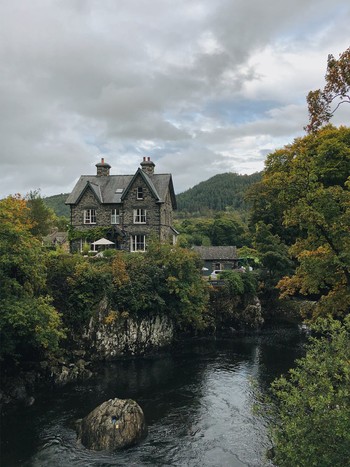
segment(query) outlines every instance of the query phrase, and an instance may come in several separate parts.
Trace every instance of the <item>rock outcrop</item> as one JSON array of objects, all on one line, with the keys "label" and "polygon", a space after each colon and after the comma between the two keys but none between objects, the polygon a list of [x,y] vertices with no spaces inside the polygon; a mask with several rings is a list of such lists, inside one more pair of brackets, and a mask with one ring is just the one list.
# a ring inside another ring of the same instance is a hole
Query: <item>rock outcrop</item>
[{"label": "rock outcrop", "polygon": [[168,316],[155,314],[136,318],[128,316],[125,317],[116,312],[111,312],[107,307],[107,303],[102,303],[98,315],[92,318],[84,337],[87,343],[92,358],[96,360],[112,360],[121,356],[142,355],[153,351],[157,351],[169,345],[173,342],[175,335],[175,328],[174,323]]},{"label": "rock outcrop", "polygon": [[96,408],[85,417],[77,422],[78,439],[86,448],[94,450],[115,450],[130,446],[135,444],[144,438],[147,434],[147,428],[143,412],[140,406],[134,401],[130,399],[123,400],[116,398],[105,402]]}]

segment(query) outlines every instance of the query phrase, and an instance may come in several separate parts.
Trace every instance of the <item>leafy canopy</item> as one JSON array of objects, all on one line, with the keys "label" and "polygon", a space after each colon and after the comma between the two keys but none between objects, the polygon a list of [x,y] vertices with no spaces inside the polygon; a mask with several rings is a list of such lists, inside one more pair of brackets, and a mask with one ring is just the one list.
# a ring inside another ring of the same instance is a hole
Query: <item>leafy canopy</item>
[{"label": "leafy canopy", "polygon": [[348,315],[343,325],[338,321],[320,319],[313,329],[321,335],[317,338],[311,338],[305,358],[298,360],[295,368],[289,371],[287,377],[283,376],[272,383],[272,394],[273,398],[271,406],[274,411],[274,425],[272,429],[272,439],[274,446],[274,454],[273,463],[281,467],[299,466],[304,467],[314,467],[343,466],[347,465],[350,457],[350,319]]},{"label": "leafy canopy", "polygon": [[[281,279],[279,286],[283,297],[301,294],[318,300],[310,318],[330,314],[344,316],[349,312],[350,300],[350,177],[350,129],[344,127],[336,128],[328,125],[317,132],[295,140],[292,144],[276,151],[268,156],[259,193],[264,192],[263,201],[255,215],[257,220],[263,210],[265,219],[269,218],[266,213],[274,211],[274,207],[278,205],[279,226],[289,229],[288,235],[283,238],[290,243],[289,253],[298,262],[295,273]],[[278,258],[273,258],[278,252],[277,243],[264,260],[278,265]],[[256,249],[263,248],[263,241],[260,246],[256,241]]]},{"label": "leafy canopy", "polygon": [[345,103],[350,103],[350,47],[340,54],[338,61],[331,53],[328,57],[327,66],[327,71],[325,76],[326,84],[324,88],[309,92],[307,99],[309,114],[309,124],[305,127],[309,133],[319,130],[321,126],[329,122],[339,106]]},{"label": "leafy canopy", "polygon": [[35,351],[52,353],[58,349],[60,339],[64,337],[62,330],[60,317],[51,304],[51,299],[46,293],[46,276],[45,257],[41,247],[41,243],[32,233],[33,224],[30,218],[26,200],[18,195],[8,197],[0,201],[0,285],[1,289],[0,298],[0,324],[1,354],[2,358],[11,357],[23,357]]}]

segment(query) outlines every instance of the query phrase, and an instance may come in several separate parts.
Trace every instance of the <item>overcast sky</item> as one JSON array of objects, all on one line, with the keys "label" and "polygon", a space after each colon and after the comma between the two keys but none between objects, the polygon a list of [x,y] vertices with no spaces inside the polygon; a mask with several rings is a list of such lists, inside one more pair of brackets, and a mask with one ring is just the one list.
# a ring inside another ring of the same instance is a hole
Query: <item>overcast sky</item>
[{"label": "overcast sky", "polygon": [[[323,87],[328,53],[338,57],[350,44],[350,0],[29,0],[0,0],[0,128],[1,138],[0,161],[1,181],[0,196],[40,189],[43,196],[69,192],[80,174],[95,174],[95,165],[103,157],[112,167],[111,174],[133,174],[144,156],[152,157],[158,173],[172,173],[176,192],[181,192],[218,173],[231,172],[250,174],[263,169],[266,155],[304,134],[303,127],[308,123],[306,97],[308,91]],[[349,124],[349,108],[337,114],[334,124]]]}]

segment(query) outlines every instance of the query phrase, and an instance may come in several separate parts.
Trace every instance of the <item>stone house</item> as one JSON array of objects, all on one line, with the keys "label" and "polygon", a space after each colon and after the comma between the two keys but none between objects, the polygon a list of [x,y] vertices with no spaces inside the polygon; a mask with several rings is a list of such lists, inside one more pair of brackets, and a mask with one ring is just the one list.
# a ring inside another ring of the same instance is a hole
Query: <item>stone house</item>
[{"label": "stone house", "polygon": [[239,259],[237,256],[237,248],[234,246],[194,246],[193,249],[200,256],[203,261],[204,265],[203,274],[209,276],[213,270],[228,270],[237,269],[239,266]]},{"label": "stone house", "polygon": [[75,233],[71,243],[71,251],[81,251],[86,240],[90,244],[102,237],[106,238],[114,243],[116,249],[131,251],[145,251],[150,238],[154,238],[162,242],[176,243],[177,232],[173,227],[173,212],[176,208],[176,199],[171,174],[154,174],[155,165],[149,157],[144,157],[140,168],[138,168],[134,175],[110,175],[111,166],[102,159],[100,163],[96,164],[97,171],[96,175],[82,175],[66,200],[66,204],[70,205],[71,215],[71,230]]}]

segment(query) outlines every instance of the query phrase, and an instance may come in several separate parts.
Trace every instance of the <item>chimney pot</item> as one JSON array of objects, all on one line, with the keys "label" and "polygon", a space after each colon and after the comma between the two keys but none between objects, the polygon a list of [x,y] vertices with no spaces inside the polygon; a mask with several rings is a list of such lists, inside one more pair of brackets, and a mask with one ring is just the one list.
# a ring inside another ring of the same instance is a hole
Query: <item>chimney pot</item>
[{"label": "chimney pot", "polygon": [[104,164],[104,158],[101,158],[101,163]]}]

